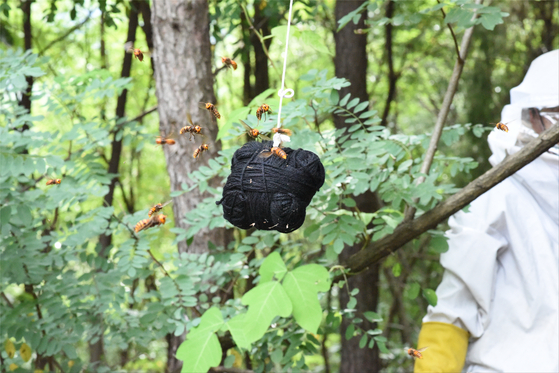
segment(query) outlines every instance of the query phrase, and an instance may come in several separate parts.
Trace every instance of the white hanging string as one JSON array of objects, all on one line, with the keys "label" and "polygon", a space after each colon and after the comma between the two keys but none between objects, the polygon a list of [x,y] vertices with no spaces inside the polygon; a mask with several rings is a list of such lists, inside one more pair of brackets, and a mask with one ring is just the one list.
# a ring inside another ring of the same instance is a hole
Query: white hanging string
[{"label": "white hanging string", "polygon": [[[285,89],[285,79],[287,59],[289,38],[291,21],[293,0],[290,0],[287,29],[286,36],[283,68],[281,86],[280,90],[277,92],[280,97],[279,108],[278,113],[277,128],[281,128],[281,118],[282,102],[284,97],[289,98],[294,97],[294,92],[292,88]],[[274,142],[274,147],[278,146],[285,141],[289,141],[289,136],[283,135],[276,133],[273,138]]]}]

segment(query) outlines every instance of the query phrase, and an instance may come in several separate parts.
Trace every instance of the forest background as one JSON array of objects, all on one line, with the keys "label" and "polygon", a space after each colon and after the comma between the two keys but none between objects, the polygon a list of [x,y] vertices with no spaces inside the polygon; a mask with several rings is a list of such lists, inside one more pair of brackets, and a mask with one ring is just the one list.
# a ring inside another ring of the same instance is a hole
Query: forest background
[{"label": "forest background", "polygon": [[[234,151],[248,139],[238,119],[268,131],[276,123],[289,2],[272,0],[175,1],[65,0],[15,1],[0,1],[0,179],[1,267],[0,334],[5,342],[0,357],[0,371],[115,372],[144,372],[207,371],[232,372],[311,371],[315,372],[411,371],[413,363],[403,349],[414,346],[426,307],[437,302],[434,290],[442,277],[439,254],[449,249],[442,234],[448,214],[467,206],[473,194],[459,200],[449,197],[490,169],[486,138],[509,99],[509,90],[521,82],[533,58],[558,47],[558,13],[556,1],[294,1],[285,85],[296,93],[282,108],[283,125],[294,132],[290,146],[315,151],[326,168],[326,182],[309,207],[304,226],[291,234],[235,229],[223,219],[221,207],[217,205]],[[202,128],[211,149],[197,161],[191,155],[203,140],[178,137],[176,146],[155,146],[155,136],[168,134],[187,124],[187,112]],[[174,201],[162,211],[169,217],[165,225],[136,234],[132,229],[154,203]],[[197,103],[208,101],[217,103],[223,118],[217,121]],[[265,101],[274,112],[258,125],[254,111]],[[142,63],[123,49],[127,40],[146,53]],[[221,56],[233,57],[240,67],[236,71],[224,69]],[[61,185],[45,186],[49,178],[62,178]]]}]

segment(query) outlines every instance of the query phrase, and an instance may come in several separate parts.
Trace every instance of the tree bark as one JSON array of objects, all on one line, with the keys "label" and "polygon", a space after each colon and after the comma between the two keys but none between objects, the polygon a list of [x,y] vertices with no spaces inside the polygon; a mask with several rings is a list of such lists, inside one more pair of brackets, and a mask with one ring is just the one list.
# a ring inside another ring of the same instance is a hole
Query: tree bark
[{"label": "tree bark", "polygon": [[252,93],[253,90],[251,84],[251,43],[250,39],[251,31],[248,24],[247,19],[248,15],[243,11],[241,11],[241,30],[244,44],[242,53],[241,58],[243,65],[243,105],[247,106],[253,97],[254,97]]},{"label": "tree bark", "polygon": [[[181,127],[187,124],[187,113],[190,113],[195,124],[202,126],[202,132],[206,137],[203,142],[209,145],[209,150],[203,153],[198,160],[193,158],[193,151],[202,144],[202,140],[198,135],[193,142],[183,135],[176,139],[176,145],[163,147],[172,191],[182,190],[181,184],[194,185],[188,176],[202,165],[206,165],[211,158],[216,155],[220,147],[215,139],[218,130],[215,118],[206,110],[198,107],[199,102],[216,102],[213,88],[214,80],[211,68],[212,55],[209,34],[208,1],[181,0],[173,1],[155,0],[152,9],[152,18],[154,49],[156,88],[160,121],[160,130],[162,134],[177,133]],[[184,240],[178,244],[178,252],[203,253],[208,251],[208,241],[220,246],[226,246],[231,235],[224,229],[210,230],[206,228],[197,233],[189,247]],[[176,227],[187,228],[184,218],[205,196],[196,189],[188,193],[172,199]],[[176,349],[183,338],[171,335],[167,337],[168,347],[167,372],[174,372],[183,364],[175,358]],[[213,180],[213,185],[219,185],[220,180]]]},{"label": "tree bark", "polygon": [[[23,13],[23,21],[24,43],[24,49],[27,50],[32,49],[32,34],[31,11],[31,6],[34,0],[23,0],[21,6]],[[27,87],[25,92],[19,101],[19,105],[25,108],[29,114],[31,112],[31,95],[33,87],[34,80],[32,76],[26,76]],[[21,131],[25,131],[29,129],[29,126],[26,122],[22,127]]]},{"label": "tree bark", "polygon": [[[366,51],[367,39],[366,35],[355,34],[355,29],[364,28],[365,15],[363,15],[357,25],[350,21],[342,30],[334,33],[335,45],[336,53],[334,58],[335,70],[335,76],[350,80],[351,86],[342,88],[339,92],[340,98],[344,97],[348,93],[352,93],[352,98],[356,97],[363,101],[367,101],[368,97],[366,80],[368,60]],[[361,6],[366,1],[338,0],[335,7],[335,16],[336,22],[345,15]],[[344,118],[339,116],[335,116],[334,120],[336,128],[345,128]]]},{"label": "tree bark", "polygon": [[[393,26],[391,22],[388,22],[385,26],[385,40],[386,56],[388,67],[388,78],[389,88],[381,121],[381,126],[386,126],[388,122],[388,116],[390,112],[391,104],[395,97],[396,93],[396,84],[399,76],[396,72],[395,74],[393,56]],[[389,0],[386,7],[385,17],[390,19],[394,17],[394,11],[395,5],[393,0]]]},{"label": "tree bark", "polygon": [[[255,61],[254,72],[255,79],[254,92],[254,96],[256,96],[269,88],[269,82],[268,59],[264,51],[262,44],[258,38],[254,33],[251,33],[251,44],[253,45]],[[253,26],[258,29],[264,37],[270,35],[269,23],[267,18],[263,16],[260,9],[263,2],[262,0],[255,0],[254,5],[255,12]],[[271,43],[271,39],[266,39],[264,42],[268,51]]]},{"label": "tree bark", "polygon": [[[367,70],[366,35],[355,34],[354,30],[364,27],[365,15],[356,25],[351,22],[334,35],[336,46],[336,54],[334,59],[336,76],[348,79],[351,85],[340,90],[340,98],[349,93],[363,101],[368,101],[367,84],[366,85]],[[341,324],[342,343],[340,372],[345,373],[375,372],[381,369],[377,346],[372,350],[365,348],[359,348],[359,337],[354,337],[349,340],[345,339],[345,332],[351,321],[344,318]],[[351,289],[358,288],[359,292],[355,297],[357,301],[357,316],[365,320],[360,326],[365,330],[372,329],[376,327],[362,316],[364,311],[376,311],[378,303],[378,295],[379,265],[369,267],[365,276],[352,277],[348,280],[348,284]],[[367,212],[373,212],[381,208],[377,196],[373,193],[368,192],[356,197],[355,200],[360,211]],[[336,21],[350,12],[358,8],[364,1],[337,0],[335,10]],[[360,250],[362,244],[358,243],[351,247],[346,247],[339,256],[340,262],[344,262]],[[341,290],[339,298],[341,309],[346,308],[349,300],[347,292]],[[347,127],[344,117],[334,116],[335,128],[342,128]]]}]

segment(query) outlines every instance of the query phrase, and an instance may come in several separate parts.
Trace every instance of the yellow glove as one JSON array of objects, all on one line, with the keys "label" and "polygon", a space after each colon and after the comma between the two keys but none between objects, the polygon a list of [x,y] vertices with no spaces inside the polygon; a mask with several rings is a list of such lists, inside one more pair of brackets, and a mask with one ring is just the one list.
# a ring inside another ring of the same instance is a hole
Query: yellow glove
[{"label": "yellow glove", "polygon": [[417,347],[420,348],[429,347],[426,351],[422,352],[423,358],[415,360],[414,373],[429,373],[442,372],[446,373],[455,372],[461,372],[464,364],[468,345],[468,332],[458,327],[451,324],[439,322],[427,322],[423,324],[419,335]]}]

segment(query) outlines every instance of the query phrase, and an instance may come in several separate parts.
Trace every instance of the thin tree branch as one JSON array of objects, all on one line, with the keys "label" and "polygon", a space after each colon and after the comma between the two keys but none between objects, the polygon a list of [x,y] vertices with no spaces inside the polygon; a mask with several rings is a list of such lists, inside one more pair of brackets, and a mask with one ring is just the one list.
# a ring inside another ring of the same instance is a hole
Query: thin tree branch
[{"label": "thin tree branch", "polygon": [[254,373],[254,371],[252,370],[243,369],[239,368],[232,368],[234,367],[228,368],[220,366],[219,366],[217,367],[212,367],[209,371],[209,372],[222,373]]},{"label": "thin tree branch", "polygon": [[[428,175],[432,163],[438,146],[438,142],[440,138],[452,103],[465,62],[468,50],[473,35],[474,25],[465,31],[460,48],[461,51],[456,61],[450,81],[437,119],[425,157],[424,161],[421,168],[420,173]],[[416,211],[414,207],[411,207],[406,210],[404,221],[409,221],[413,219]],[[417,180],[416,184],[419,185],[425,181],[425,177],[421,176]],[[476,0],[476,4],[482,3],[482,0]],[[475,13],[473,17],[477,17]]]},{"label": "thin tree branch", "polygon": [[9,299],[5,294],[6,293],[2,292],[0,293],[2,297],[6,302],[10,308],[13,308],[13,305]]},{"label": "thin tree branch", "polygon": [[[415,220],[405,221],[395,228],[393,233],[374,242],[370,246],[351,256],[343,265],[354,274],[362,271],[400,248],[405,244],[428,230],[432,229],[455,213],[459,211],[478,197],[528,164],[559,142],[559,124],[555,124],[516,153],[508,157],[502,162],[473,181],[457,193],[448,198]],[[336,276],[335,281],[343,280],[343,276]]]},{"label": "thin tree branch", "polygon": [[56,39],[52,41],[45,47],[41,50],[37,53],[41,56],[49,49],[55,44],[63,40],[75,31],[82,27],[82,26],[90,20],[92,13],[93,12],[89,12],[86,18],[71,28],[67,30],[68,31]]},{"label": "thin tree branch", "polygon": [[[457,39],[453,29],[450,23],[447,23],[447,25],[452,35],[455,46],[456,51],[458,60],[459,59],[461,59],[460,52],[458,45]],[[443,15],[443,22],[446,17],[446,13],[445,13],[443,8],[440,9]],[[441,1],[437,0],[437,3],[440,4],[440,2]]]},{"label": "thin tree branch", "polygon": [[111,133],[116,133],[122,129],[125,125],[130,123],[134,121],[140,121],[144,117],[149,114],[157,110],[158,106],[157,105],[143,112],[137,116],[131,119],[121,123],[115,126],[110,132]]},{"label": "thin tree branch", "polygon": [[237,0],[237,1],[241,7],[246,16],[246,19],[249,24],[249,28],[253,30],[253,31],[260,41],[262,45],[264,51],[276,73],[280,74],[279,73],[274,64],[273,61],[270,56],[264,40],[262,35],[260,33],[254,26],[248,14],[248,12],[241,0]]}]

